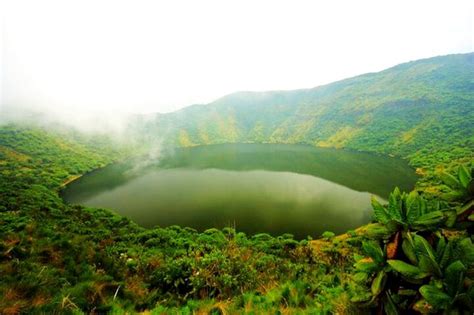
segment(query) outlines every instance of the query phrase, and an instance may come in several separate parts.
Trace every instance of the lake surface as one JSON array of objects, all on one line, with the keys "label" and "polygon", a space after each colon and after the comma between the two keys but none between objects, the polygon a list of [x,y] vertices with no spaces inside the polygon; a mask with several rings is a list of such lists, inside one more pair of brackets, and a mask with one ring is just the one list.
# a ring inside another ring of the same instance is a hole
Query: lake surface
[{"label": "lake surface", "polygon": [[366,153],[342,150],[318,148],[302,145],[256,144],[225,144],[179,149],[161,154],[159,158],[142,159],[109,166],[86,175],[68,185],[61,195],[67,202],[112,209],[145,227],[177,225],[193,227],[201,231],[213,227],[220,228],[230,226],[250,234],[264,232],[275,235],[292,232],[296,237],[317,236],[327,230],[340,233],[367,223],[371,217],[370,197],[372,193],[384,200],[396,185],[403,190],[411,190],[417,178],[413,169],[403,160]]}]

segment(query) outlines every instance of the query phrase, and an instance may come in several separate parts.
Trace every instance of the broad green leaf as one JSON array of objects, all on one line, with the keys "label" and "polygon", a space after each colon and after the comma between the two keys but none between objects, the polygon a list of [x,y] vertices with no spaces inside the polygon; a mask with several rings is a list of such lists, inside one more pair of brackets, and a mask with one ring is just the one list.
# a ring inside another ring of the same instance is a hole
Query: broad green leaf
[{"label": "broad green leaf", "polygon": [[422,272],[428,273],[432,275],[434,275],[441,276],[438,265],[434,263],[433,262],[431,259],[423,255],[422,254],[419,258],[419,261],[418,266]]},{"label": "broad green leaf", "polygon": [[454,297],[460,290],[463,284],[465,272],[466,272],[466,268],[461,261],[457,260],[449,265],[446,269],[445,274],[445,279],[447,286],[447,292],[450,296]]},{"label": "broad green leaf", "polygon": [[455,190],[448,193],[445,193],[441,195],[442,198],[448,201],[455,201],[462,200],[464,197],[464,193],[463,191],[459,191]]},{"label": "broad green leaf", "polygon": [[469,266],[474,263],[474,246],[470,238],[464,238],[455,242],[456,244],[453,249],[453,257],[462,261],[465,265]]},{"label": "broad green leaf", "polygon": [[452,242],[448,242],[445,248],[441,258],[439,261],[439,265],[441,269],[444,269],[447,265],[449,262],[451,258],[454,245],[454,243]]},{"label": "broad green leaf", "polygon": [[436,248],[436,257],[437,261],[440,261],[445,250],[446,246],[446,242],[445,238],[441,236],[438,241]]},{"label": "broad green leaf", "polygon": [[372,295],[368,292],[362,292],[364,293],[359,293],[351,298],[351,302],[356,303],[361,303],[369,301],[372,297]]},{"label": "broad green leaf", "polygon": [[382,270],[382,271],[379,272],[373,281],[371,287],[372,294],[375,296],[379,295],[382,291],[385,285],[386,279],[387,281],[387,276],[386,272]]},{"label": "broad green leaf", "polygon": [[391,194],[397,199],[400,199],[401,197],[401,192],[399,188],[397,187],[396,186]]},{"label": "broad green leaf", "polygon": [[418,219],[413,222],[413,226],[419,229],[426,228],[433,228],[439,225],[445,221],[446,221],[446,217],[443,212],[438,210],[439,211],[436,211],[430,212],[419,217],[418,218]]},{"label": "broad green leaf", "polygon": [[387,228],[392,234],[398,231],[399,230],[399,226],[401,226],[395,221],[392,220],[390,221],[386,224],[385,225]]},{"label": "broad green leaf", "polygon": [[405,238],[402,243],[402,249],[405,255],[409,259],[412,264],[418,264],[418,260],[416,255],[415,252],[411,239],[409,239]]},{"label": "broad green leaf", "polygon": [[366,233],[369,238],[374,239],[386,239],[390,237],[393,234],[396,229],[392,229],[391,226],[390,221],[388,225],[384,225],[380,223],[376,223],[368,224],[366,227]]},{"label": "broad green leaf", "polygon": [[426,300],[432,306],[437,309],[445,309],[451,304],[452,298],[444,292],[435,286],[433,285],[422,285],[419,290],[421,294]]},{"label": "broad green leaf", "polygon": [[445,225],[448,227],[453,227],[455,224],[457,220],[458,215],[456,211],[456,210],[453,209],[451,210],[444,211],[444,212],[446,219]]},{"label": "broad green leaf", "polygon": [[405,224],[404,219],[403,220],[404,215],[402,212],[403,203],[401,197],[400,191],[397,186],[394,191],[390,194],[389,198],[388,209],[388,213],[390,217],[390,218],[402,224]]},{"label": "broad green leaf", "polygon": [[412,203],[416,201],[419,196],[418,192],[415,190],[413,190],[406,196],[405,201],[407,206],[409,207]]},{"label": "broad green leaf", "polygon": [[362,247],[363,251],[369,256],[377,263],[379,263],[379,264],[384,262],[384,253],[382,249],[378,243],[371,241],[366,241],[368,242],[363,242]]},{"label": "broad green leaf", "polygon": [[424,273],[417,267],[400,260],[387,260],[387,262],[392,268],[394,270],[404,276],[408,278],[415,279],[422,279],[430,275],[426,273]]},{"label": "broad green leaf", "polygon": [[441,180],[447,185],[453,189],[459,189],[463,188],[463,187],[459,180],[454,176],[446,172],[441,172],[440,175]]},{"label": "broad green leaf", "polygon": [[412,223],[421,215],[420,210],[420,199],[421,199],[416,191],[411,191],[408,195],[406,199],[406,218],[408,223],[410,224]]},{"label": "broad green leaf", "polygon": [[474,207],[474,200],[472,200],[468,202],[462,206],[458,208],[457,213],[459,215],[463,214],[466,211]]},{"label": "broad green leaf", "polygon": [[381,268],[380,267],[380,266],[370,259],[365,258],[355,263],[354,266],[358,271],[369,273],[376,271]]},{"label": "broad green leaf", "polygon": [[354,281],[361,283],[365,283],[366,282],[368,278],[368,274],[364,272],[358,272],[356,273],[355,273],[353,277],[352,277]]},{"label": "broad green leaf", "polygon": [[419,203],[420,201],[420,216],[425,214],[428,213],[427,201],[423,198],[420,198]]},{"label": "broad green leaf", "polygon": [[385,224],[390,220],[390,217],[386,210],[379,202],[374,195],[371,198],[372,209],[373,207],[375,219],[379,222]]},{"label": "broad green leaf", "polygon": [[458,175],[459,181],[464,188],[467,188],[471,179],[471,175],[469,171],[464,165],[460,165],[458,171]]},{"label": "broad green leaf", "polygon": [[[414,235],[414,243],[415,253],[416,253],[420,263],[420,265],[423,260],[423,269],[428,269],[436,275],[441,276],[441,270],[436,260],[436,257],[433,249],[426,239],[418,235]],[[426,257],[426,260],[421,257]]]},{"label": "broad green leaf", "polygon": [[440,209],[440,204],[439,200],[432,200],[430,203],[430,208],[428,212],[439,211]]}]

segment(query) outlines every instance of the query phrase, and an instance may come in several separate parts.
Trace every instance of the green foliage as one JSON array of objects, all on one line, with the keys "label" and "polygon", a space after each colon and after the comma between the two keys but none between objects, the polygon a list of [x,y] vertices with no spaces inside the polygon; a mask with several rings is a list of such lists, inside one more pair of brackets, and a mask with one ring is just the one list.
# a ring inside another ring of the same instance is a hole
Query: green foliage
[{"label": "green foliage", "polygon": [[[359,272],[354,279],[359,283],[370,285],[371,295],[355,293],[352,300],[362,305],[380,308],[389,313],[405,313],[412,309],[421,313],[436,312],[472,312],[474,308],[474,297],[472,293],[471,278],[474,273],[474,246],[470,237],[465,237],[471,232],[472,224],[466,219],[465,212],[472,212],[472,198],[463,192],[471,180],[471,169],[461,165],[458,170],[458,177],[442,174],[444,180],[459,197],[451,203],[445,203],[441,206],[440,202],[425,199],[416,192],[402,193],[397,189],[391,194],[387,205],[381,205],[376,199],[372,200],[374,215],[379,224],[385,226],[396,222],[398,229],[390,228],[392,235],[384,239],[389,242],[383,251],[379,238],[367,233],[366,236],[375,240],[363,242],[362,247],[365,256],[357,257],[355,267]],[[455,218],[451,221],[447,220],[447,215]],[[405,288],[410,288],[409,293]]]},{"label": "green foliage", "polygon": [[63,185],[83,174],[131,155],[134,149],[119,147],[103,136],[89,137],[67,129],[47,130],[35,127],[4,125],[0,129],[0,313],[75,314],[89,313],[116,314],[149,311],[153,314],[238,313],[272,314],[290,313],[312,314],[376,312],[390,314],[417,312],[468,314],[473,312],[474,289],[472,285],[474,254],[472,241],[473,199],[473,136],[472,53],[428,59],[401,65],[376,74],[365,75],[309,90],[262,93],[237,93],[218,100],[210,106],[196,107],[138,122],[132,128],[145,145],[149,145],[153,134],[161,134],[172,143],[185,145],[236,142],[303,143],[322,146],[342,147],[405,157],[423,175],[415,191],[408,193],[394,189],[386,205],[374,198],[372,202],[375,222],[342,236],[325,233],[323,239],[298,241],[288,234],[276,237],[264,233],[252,236],[227,228],[222,230],[210,229],[200,233],[192,229],[174,226],[147,230],[109,211],[65,204],[58,194]]},{"label": "green foliage", "polygon": [[[263,301],[254,309],[267,310],[310,308],[315,312],[328,311],[334,306],[324,298],[343,294],[342,288],[333,285],[333,277],[339,270],[329,270],[327,263],[316,261],[308,241],[298,241],[288,234],[276,237],[264,233],[249,237],[230,228],[209,230],[199,233],[195,230],[176,226],[147,230],[109,211],[65,204],[57,194],[63,183],[77,175],[76,171],[83,173],[113,161],[108,155],[118,158],[126,153],[119,151],[94,151],[94,144],[87,139],[76,139],[70,135],[59,136],[56,132],[26,127],[6,126],[0,128],[0,147],[3,151],[0,161],[0,262],[1,281],[0,286],[0,313],[79,313],[132,312],[155,309],[155,312],[186,312],[219,310],[224,307],[219,301],[233,299],[229,308],[240,309],[240,298],[245,293]],[[327,274],[331,276],[326,281],[320,279]],[[272,287],[269,292],[262,296],[268,287]]]},{"label": "green foliage", "polygon": [[433,230],[440,226],[447,221],[450,214],[446,209],[447,205],[444,203],[428,201],[422,197],[415,191],[408,193],[402,192],[397,187],[390,195],[388,205],[382,206],[373,196],[372,203],[374,211],[374,216],[377,221],[391,229],[396,225],[400,229],[406,230],[408,229],[418,231]]},{"label": "green foliage", "polygon": [[335,235],[335,233],[330,231],[324,231],[326,232],[322,233],[322,237],[328,239],[333,238]]},{"label": "green foliage", "polygon": [[[351,308],[347,293],[356,304],[365,307],[381,307],[387,312],[406,309],[410,303],[420,308],[453,309],[470,305],[472,292],[464,286],[471,273],[473,256],[471,239],[462,235],[456,239],[448,239],[437,232],[440,227],[468,229],[468,216],[472,211],[472,202],[466,199],[451,201],[427,200],[417,192],[405,193],[395,189],[385,206],[373,198],[374,215],[377,221],[349,234],[348,241],[342,241],[331,232],[323,233],[325,248],[318,252],[313,250],[313,241],[296,241],[290,234],[276,237],[263,233],[249,237],[230,228],[205,230],[202,234],[190,228],[173,227],[144,230],[128,220],[104,210],[67,205],[57,195],[61,184],[76,175],[73,165],[85,162],[83,172],[113,161],[102,154],[96,158],[82,159],[82,151],[86,157],[93,146],[85,140],[64,140],[38,129],[25,129],[8,126],[1,142],[4,154],[0,164],[1,180],[0,245],[0,269],[4,276],[0,285],[0,295],[8,297],[0,302],[0,309],[5,312],[12,310],[46,312],[136,311],[148,309],[155,312],[236,311],[249,306],[257,312],[297,311],[303,309],[308,312],[331,312],[344,306]],[[454,173],[460,185],[454,185],[451,191],[462,190],[471,168],[467,167]],[[69,151],[43,151],[51,142],[73,148]],[[400,238],[396,257],[388,257],[394,246],[396,235]],[[365,254],[356,257],[355,270],[350,267],[352,260],[347,258],[352,252]],[[367,282],[369,289],[361,289]],[[16,173],[11,170],[25,170]],[[430,239],[436,236],[436,243]]]}]

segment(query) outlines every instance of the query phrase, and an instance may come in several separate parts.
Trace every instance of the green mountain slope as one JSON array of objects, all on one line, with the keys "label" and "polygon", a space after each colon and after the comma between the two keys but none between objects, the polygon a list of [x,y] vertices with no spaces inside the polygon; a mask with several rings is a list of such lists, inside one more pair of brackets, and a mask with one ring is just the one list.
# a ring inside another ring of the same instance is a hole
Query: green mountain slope
[{"label": "green mountain slope", "polygon": [[362,75],[315,88],[289,91],[251,92],[239,92],[221,98],[207,105],[195,105],[176,112],[147,118],[147,123],[140,122],[141,132],[150,133],[163,138],[165,142],[185,146],[213,143],[239,142],[304,143],[318,146],[341,147],[396,155],[409,158],[414,166],[426,166],[471,155],[474,149],[474,53],[444,56],[410,62],[376,73]]}]

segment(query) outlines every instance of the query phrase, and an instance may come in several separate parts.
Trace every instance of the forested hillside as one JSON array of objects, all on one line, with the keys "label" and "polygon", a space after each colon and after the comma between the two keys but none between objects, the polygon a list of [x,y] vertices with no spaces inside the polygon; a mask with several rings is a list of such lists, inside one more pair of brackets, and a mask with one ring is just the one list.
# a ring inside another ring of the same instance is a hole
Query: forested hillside
[{"label": "forested hillside", "polygon": [[177,112],[146,118],[146,122],[139,123],[142,132],[154,134],[165,142],[185,146],[201,144],[237,142],[300,143],[315,145],[361,150],[395,155],[408,158],[415,167],[427,167],[471,155],[474,149],[474,53],[436,57],[410,62],[376,73],[366,74],[315,88],[290,91],[240,92],[223,97],[209,104],[191,106]]}]

